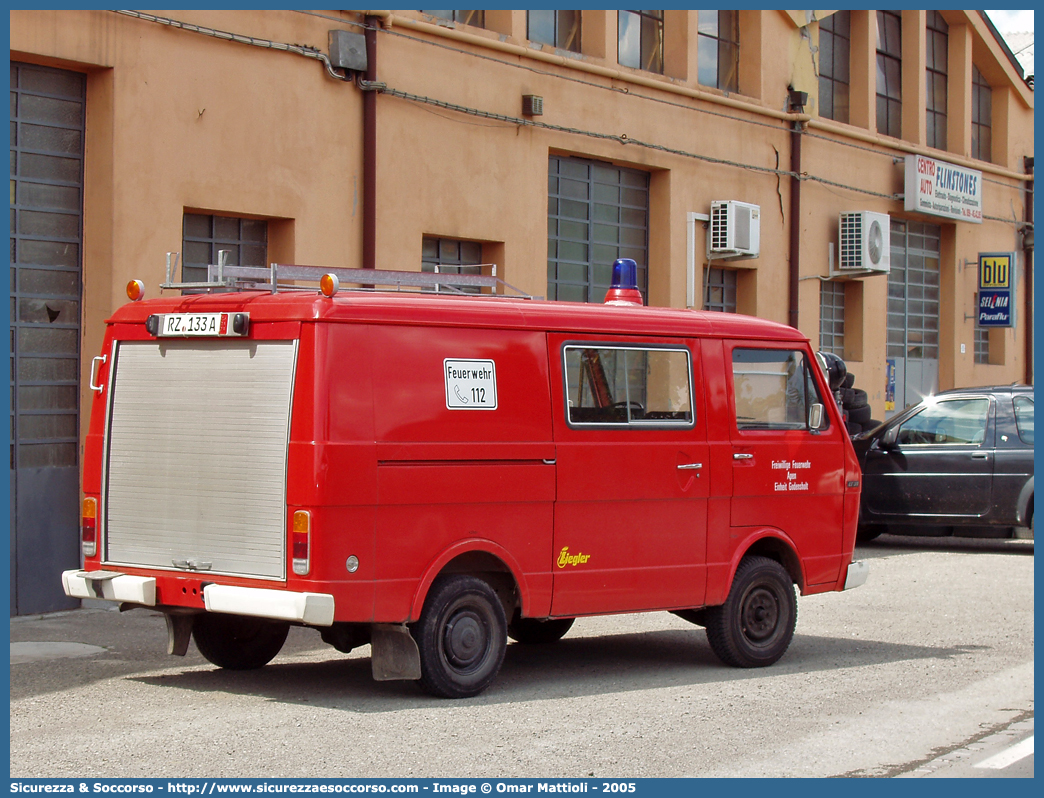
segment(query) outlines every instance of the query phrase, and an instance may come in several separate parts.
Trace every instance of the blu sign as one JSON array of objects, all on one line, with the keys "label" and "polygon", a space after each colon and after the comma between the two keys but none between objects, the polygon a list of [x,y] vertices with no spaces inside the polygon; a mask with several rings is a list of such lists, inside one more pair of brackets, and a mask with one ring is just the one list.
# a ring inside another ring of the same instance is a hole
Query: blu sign
[{"label": "blu sign", "polygon": [[979,253],[979,260],[978,302],[977,323],[979,327],[1014,327],[1014,275],[1015,253]]}]

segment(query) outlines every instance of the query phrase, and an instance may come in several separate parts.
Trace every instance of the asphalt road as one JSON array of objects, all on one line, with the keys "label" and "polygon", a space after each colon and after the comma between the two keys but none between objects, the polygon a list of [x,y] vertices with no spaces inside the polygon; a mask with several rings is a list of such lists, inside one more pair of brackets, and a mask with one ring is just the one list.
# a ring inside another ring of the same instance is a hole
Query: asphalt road
[{"label": "asphalt road", "polygon": [[[167,657],[163,617],[148,610],[121,613],[96,609],[12,621],[10,776],[17,777],[623,777],[708,777],[945,776],[1032,735],[1034,681],[1033,542],[884,538],[860,548],[856,556],[871,561],[869,581],[854,591],[800,598],[796,638],[784,659],[768,669],[742,670],[725,667],[713,656],[702,630],[666,613],[580,619],[562,641],[543,648],[510,644],[500,676],[486,694],[455,702],[428,697],[413,683],[371,681],[367,646],[345,656],[322,644],[314,630],[294,629],[281,655],[259,672],[225,672],[212,667],[191,646],[187,658]],[[1013,771],[980,769],[965,776],[1032,775],[1032,756],[1018,760]]]}]

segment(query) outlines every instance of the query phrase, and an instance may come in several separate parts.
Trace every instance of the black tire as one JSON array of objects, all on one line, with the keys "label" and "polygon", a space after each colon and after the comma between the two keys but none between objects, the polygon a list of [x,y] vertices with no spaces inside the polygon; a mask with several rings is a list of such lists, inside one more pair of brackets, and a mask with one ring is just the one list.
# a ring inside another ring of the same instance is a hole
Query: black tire
[{"label": "black tire", "polygon": [[848,372],[845,377],[842,383],[842,388],[850,389],[854,386],[855,376],[852,372]]},{"label": "black tire", "polygon": [[850,421],[861,425],[864,425],[871,420],[872,410],[868,405],[854,407],[848,408],[849,418]]},{"label": "black tire", "polygon": [[851,421],[845,421],[846,429],[849,435],[852,436],[856,435],[863,431],[863,428],[861,424]]},{"label": "black tire", "polygon": [[864,430],[869,431],[875,429],[883,423],[881,420],[871,419],[864,424]]},{"label": "black tire", "polygon": [[797,616],[796,594],[793,582],[788,572],[778,562],[762,556],[748,556],[740,563],[725,603],[707,611],[707,638],[714,653],[726,664],[737,667],[763,667],[775,663],[786,651],[793,637]]},{"label": "black tire", "polygon": [[289,623],[243,616],[214,613],[204,613],[196,616],[192,634],[197,648],[204,658],[218,667],[233,670],[250,670],[262,667],[272,660],[280,651],[288,636]]},{"label": "black tire", "polygon": [[495,593],[487,583],[477,578],[464,575],[450,575],[436,580],[431,587],[419,620],[411,629],[419,649],[421,665],[421,683],[425,690],[438,697],[461,698],[477,695],[489,686],[498,673],[505,655],[507,639],[507,623],[503,608]]},{"label": "black tire", "polygon": [[574,618],[547,619],[547,620],[517,617],[508,625],[507,633],[510,638],[522,644],[546,644],[558,641],[567,633],[574,623]]},{"label": "black tire", "polygon": [[863,407],[869,405],[868,395],[866,391],[862,389],[856,389],[852,389],[852,400],[848,403],[851,407],[848,409]]},{"label": "black tire", "polygon": [[856,543],[865,543],[875,539],[885,532],[885,527],[881,525],[864,525],[857,528]]}]

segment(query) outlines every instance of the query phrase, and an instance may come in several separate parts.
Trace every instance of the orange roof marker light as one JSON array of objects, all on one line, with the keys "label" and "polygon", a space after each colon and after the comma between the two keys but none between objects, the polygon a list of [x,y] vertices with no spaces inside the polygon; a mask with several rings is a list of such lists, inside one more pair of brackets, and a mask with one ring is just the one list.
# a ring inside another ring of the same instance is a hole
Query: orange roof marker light
[{"label": "orange roof marker light", "polygon": [[139,280],[131,280],[126,287],[126,291],[128,298],[132,301],[138,301],[144,298],[145,287],[143,282]]},{"label": "orange roof marker light", "polygon": [[327,273],[320,278],[320,291],[323,296],[328,297],[332,297],[339,291],[339,279],[335,274]]}]

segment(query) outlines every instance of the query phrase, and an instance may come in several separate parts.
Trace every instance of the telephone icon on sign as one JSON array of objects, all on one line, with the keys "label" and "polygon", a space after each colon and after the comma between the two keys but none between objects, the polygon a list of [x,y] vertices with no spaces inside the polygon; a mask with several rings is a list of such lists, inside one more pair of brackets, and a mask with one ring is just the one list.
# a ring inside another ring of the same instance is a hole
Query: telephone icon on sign
[{"label": "telephone icon on sign", "polygon": [[460,390],[459,386],[455,385],[454,384],[453,389],[456,396],[463,404],[468,404],[468,398],[463,395]]}]

